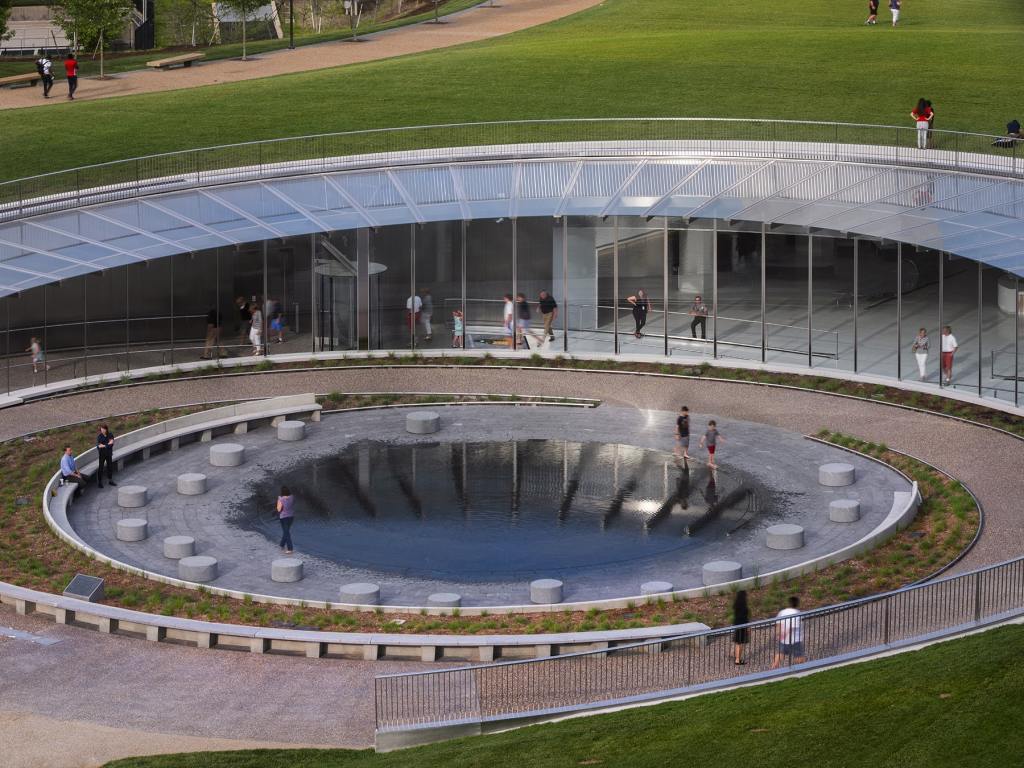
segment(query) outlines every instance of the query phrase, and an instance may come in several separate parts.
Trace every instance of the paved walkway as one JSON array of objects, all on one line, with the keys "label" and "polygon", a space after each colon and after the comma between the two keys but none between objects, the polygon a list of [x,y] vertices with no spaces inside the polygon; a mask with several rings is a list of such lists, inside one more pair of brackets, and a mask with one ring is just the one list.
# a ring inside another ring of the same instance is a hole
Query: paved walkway
[{"label": "paved walkway", "polygon": [[[118,74],[106,80],[82,78],[75,100],[89,100],[205,86],[324,69],[418,53],[489,39],[553,21],[599,4],[602,0],[504,0],[493,8],[480,6],[446,17],[447,23],[438,25],[423,22],[367,36],[364,44],[354,44],[338,41],[266,53],[245,61],[235,59],[219,60],[171,70],[137,70]],[[54,91],[59,97],[43,100],[41,88],[8,89],[0,90],[0,109],[19,108],[66,102],[66,83],[59,81]]]},{"label": "paved walkway", "polygon": [[[89,723],[117,727],[131,752],[160,751],[169,732],[204,738],[260,738],[271,732],[263,724],[286,722],[296,743],[368,746],[372,731],[371,679],[374,675],[423,665],[386,662],[327,661],[201,651],[59,627],[39,618],[17,617],[6,609],[0,612],[0,625],[59,636],[63,642],[48,647],[21,640],[0,640],[0,700],[7,712],[0,721],[0,743],[8,744],[21,732],[18,718],[38,716],[45,727],[39,737],[58,751],[69,747]],[[825,427],[879,442],[926,459],[965,481],[978,496],[986,511],[985,534],[957,569],[966,570],[1024,553],[1024,518],[1018,513],[1024,493],[1024,443],[1009,436],[935,416],[821,394],[747,385],[566,371],[512,371],[500,369],[395,369],[301,372],[158,384],[71,396],[0,411],[0,439],[77,420],[178,403],[312,391],[381,391],[494,392],[591,397],[637,410],[637,429],[646,423],[648,409],[669,410],[688,403],[698,424],[706,412],[811,433]],[[114,754],[119,742],[114,737],[96,736],[96,742]],[[61,685],[62,696],[51,696],[48,680]],[[245,710],[227,705],[245,699]],[[38,765],[27,756],[18,765]],[[79,681],[75,669],[90,677]],[[30,749],[16,740],[17,749]]]}]

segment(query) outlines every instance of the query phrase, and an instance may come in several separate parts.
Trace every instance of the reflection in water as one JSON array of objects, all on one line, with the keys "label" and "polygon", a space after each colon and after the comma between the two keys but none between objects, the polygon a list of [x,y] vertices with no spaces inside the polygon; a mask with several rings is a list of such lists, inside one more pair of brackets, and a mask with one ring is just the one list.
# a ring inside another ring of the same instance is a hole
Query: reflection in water
[{"label": "reflection in water", "polygon": [[276,537],[276,529],[265,511],[272,508],[279,485],[287,484],[296,496],[297,520],[293,534],[298,550],[350,565],[414,574],[445,575],[482,580],[514,573],[550,571],[632,560],[683,548],[725,535],[742,518],[753,481],[733,468],[723,468],[713,475],[702,465],[688,466],[667,453],[623,445],[532,440],[524,441],[395,445],[363,441],[334,454],[296,465],[263,482],[230,516],[234,524]]}]

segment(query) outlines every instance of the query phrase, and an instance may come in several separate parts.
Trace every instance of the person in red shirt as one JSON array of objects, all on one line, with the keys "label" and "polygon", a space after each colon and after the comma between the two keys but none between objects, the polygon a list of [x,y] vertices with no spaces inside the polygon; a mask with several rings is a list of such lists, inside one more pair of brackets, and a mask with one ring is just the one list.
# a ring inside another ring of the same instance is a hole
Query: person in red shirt
[{"label": "person in red shirt", "polygon": [[917,148],[924,149],[928,147],[929,132],[934,113],[930,103],[926,100],[922,98],[918,102],[911,115],[915,122],[917,130]]},{"label": "person in red shirt", "polygon": [[69,91],[68,98],[73,100],[75,91],[77,90],[78,82],[78,62],[73,52],[65,56],[64,64]]}]

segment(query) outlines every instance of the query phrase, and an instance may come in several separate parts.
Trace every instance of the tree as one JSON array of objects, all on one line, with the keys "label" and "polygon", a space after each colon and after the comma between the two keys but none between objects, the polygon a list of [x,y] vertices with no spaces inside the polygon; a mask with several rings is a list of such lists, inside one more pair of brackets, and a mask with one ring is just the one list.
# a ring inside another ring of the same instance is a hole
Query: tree
[{"label": "tree", "polygon": [[13,30],[8,30],[7,26],[12,0],[0,0],[0,42],[12,38],[14,34]]},{"label": "tree", "polygon": [[247,40],[247,19],[262,7],[267,4],[267,0],[220,0],[219,4],[227,7],[233,11],[241,18],[242,26],[242,61],[247,60],[246,44]]},{"label": "tree", "polygon": [[61,0],[62,4],[54,8],[53,15],[54,21],[65,33],[68,39],[76,41],[78,47],[96,47],[100,55],[100,78],[104,78],[104,51],[109,41],[119,36],[123,31],[133,9],[132,0]]}]

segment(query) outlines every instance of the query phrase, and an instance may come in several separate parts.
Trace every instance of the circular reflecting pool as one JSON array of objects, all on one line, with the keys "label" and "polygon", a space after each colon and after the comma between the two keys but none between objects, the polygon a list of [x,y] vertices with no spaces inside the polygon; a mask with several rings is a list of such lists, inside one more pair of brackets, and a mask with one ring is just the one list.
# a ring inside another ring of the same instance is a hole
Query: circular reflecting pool
[{"label": "circular reflecting pool", "polygon": [[295,545],[300,551],[342,564],[391,574],[482,582],[634,561],[692,547],[743,529],[747,522],[777,509],[785,501],[734,466],[711,472],[702,464],[688,466],[672,454],[625,445],[554,440],[524,440],[515,442],[455,442],[400,445],[368,441],[354,443],[339,452],[295,464],[258,483],[228,518],[233,525],[261,532],[275,543],[280,532],[272,512],[280,485],[288,485],[296,498]]}]

